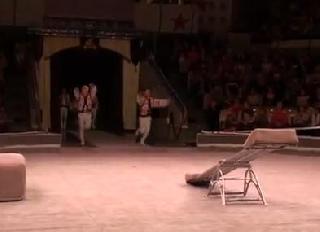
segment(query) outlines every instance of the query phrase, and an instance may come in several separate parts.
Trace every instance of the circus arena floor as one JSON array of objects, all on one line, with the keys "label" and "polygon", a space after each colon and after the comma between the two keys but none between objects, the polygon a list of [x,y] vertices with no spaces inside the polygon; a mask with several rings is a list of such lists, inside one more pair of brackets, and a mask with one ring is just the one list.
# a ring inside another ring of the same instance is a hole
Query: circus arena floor
[{"label": "circus arena floor", "polygon": [[5,203],[0,203],[0,231],[13,232],[32,231],[51,232],[110,232],[114,231],[125,232],[177,232],[208,231],[231,232],[260,231],[285,232],[320,231],[320,157],[316,153],[290,154],[283,153],[263,155],[253,163],[262,185],[268,202],[268,206],[256,205],[236,205],[222,206],[219,197],[206,197],[207,189],[189,186],[184,183],[184,174],[201,172],[213,165],[219,160],[232,155],[234,151],[191,148],[142,147],[125,140],[114,142],[112,140],[105,143],[101,141],[95,148],[67,147],[56,153],[24,153],[27,160],[27,196],[25,201]]}]

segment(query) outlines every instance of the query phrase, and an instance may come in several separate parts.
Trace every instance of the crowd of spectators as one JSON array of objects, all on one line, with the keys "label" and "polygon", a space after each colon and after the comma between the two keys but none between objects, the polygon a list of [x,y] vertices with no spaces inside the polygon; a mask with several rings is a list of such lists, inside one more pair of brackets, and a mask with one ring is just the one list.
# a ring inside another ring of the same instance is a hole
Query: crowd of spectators
[{"label": "crowd of spectators", "polygon": [[[302,37],[320,35],[320,16],[319,18],[320,6],[319,1],[315,0],[296,0],[294,1],[289,1],[289,3],[286,3],[287,7],[285,8],[287,9],[286,13],[281,15],[280,11],[278,16],[280,23],[280,28],[283,33],[285,37]],[[273,25],[277,25],[277,21],[275,21]]]},{"label": "crowd of spectators", "polygon": [[[282,1],[276,1],[268,3],[269,7],[267,15],[261,21],[261,25],[258,26],[259,30],[255,31],[254,36],[255,41],[275,40],[292,39],[304,39],[319,38],[320,34],[320,19],[319,15],[320,9],[320,5],[319,1],[315,0],[284,0]],[[255,21],[249,18],[247,22],[255,23]]]},{"label": "crowd of spectators", "polygon": [[202,107],[207,123],[207,130],[245,130],[260,127],[269,127],[276,128],[291,127],[314,126],[320,124],[319,112],[320,108],[320,70],[316,58],[307,54],[293,55],[277,50],[241,52],[235,52],[225,49],[212,49],[206,48],[200,43],[191,43],[187,44],[179,43],[178,47],[172,55],[172,67],[177,67],[176,72],[187,90],[189,98],[193,103],[193,107]]}]

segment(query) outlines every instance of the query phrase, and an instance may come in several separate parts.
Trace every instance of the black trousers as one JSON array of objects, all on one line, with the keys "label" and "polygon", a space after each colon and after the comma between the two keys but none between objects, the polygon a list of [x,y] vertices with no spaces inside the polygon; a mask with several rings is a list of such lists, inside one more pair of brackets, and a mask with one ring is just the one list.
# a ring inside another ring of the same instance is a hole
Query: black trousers
[{"label": "black trousers", "polygon": [[206,120],[207,128],[209,131],[219,131],[220,129],[219,121],[220,111],[216,109],[208,109],[206,110],[205,111],[205,116]]}]

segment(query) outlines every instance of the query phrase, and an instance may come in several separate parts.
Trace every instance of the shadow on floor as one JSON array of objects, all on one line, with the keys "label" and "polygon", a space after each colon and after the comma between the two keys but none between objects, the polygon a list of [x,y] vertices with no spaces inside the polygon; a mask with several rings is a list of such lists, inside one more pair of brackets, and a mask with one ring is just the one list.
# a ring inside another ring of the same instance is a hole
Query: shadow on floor
[{"label": "shadow on floor", "polygon": [[[80,141],[77,135],[77,132],[73,131],[66,131],[65,135],[62,136],[62,147],[81,147]],[[85,147],[91,147],[93,148],[98,147],[95,144],[90,141],[86,141]]]}]

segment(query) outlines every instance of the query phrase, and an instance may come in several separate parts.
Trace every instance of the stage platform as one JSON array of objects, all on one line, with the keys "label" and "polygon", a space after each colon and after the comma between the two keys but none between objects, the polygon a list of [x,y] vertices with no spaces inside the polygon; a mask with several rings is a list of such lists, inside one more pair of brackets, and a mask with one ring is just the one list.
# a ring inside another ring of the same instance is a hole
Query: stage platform
[{"label": "stage platform", "polygon": [[[203,133],[198,133],[197,136],[196,141],[197,147],[242,147],[248,135],[248,133],[244,132],[243,133],[231,132],[201,132]],[[289,149],[306,150],[310,149],[311,150],[320,150],[320,137],[318,136],[311,136],[299,135],[299,145],[296,147],[289,147]]]},{"label": "stage platform", "polygon": [[49,133],[41,131],[29,131],[27,132],[1,133],[0,134],[0,152],[32,152],[36,151],[41,152],[55,152],[61,148],[61,134],[53,133]]},{"label": "stage platform", "polygon": [[[220,160],[232,156],[233,152],[223,152],[212,149],[184,148],[159,148],[120,144],[123,139],[119,139],[119,143],[97,148],[79,147],[62,147],[59,153],[32,153],[24,154],[27,160],[27,193],[25,201],[18,202],[0,203],[0,231],[13,232],[132,232],[200,232],[208,231],[239,232],[285,232],[314,232],[320,229],[320,187],[318,177],[320,173],[320,156],[306,157],[293,155],[273,154],[264,155],[255,162],[254,166],[266,195],[269,206],[251,205],[241,205],[222,207],[220,197],[207,197],[207,188],[195,188],[186,184],[184,178],[186,172],[200,172],[215,164]],[[109,143],[118,139],[110,137]]]}]

